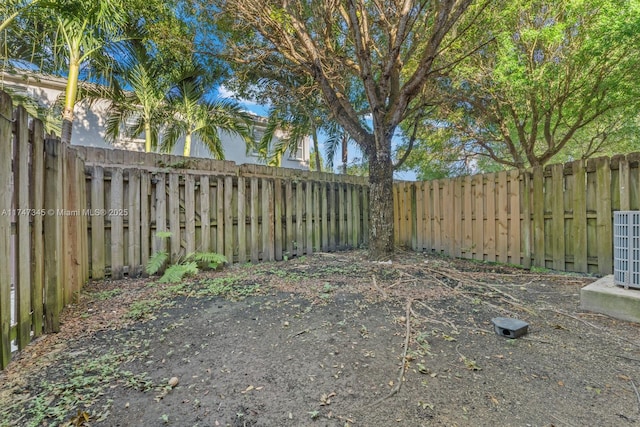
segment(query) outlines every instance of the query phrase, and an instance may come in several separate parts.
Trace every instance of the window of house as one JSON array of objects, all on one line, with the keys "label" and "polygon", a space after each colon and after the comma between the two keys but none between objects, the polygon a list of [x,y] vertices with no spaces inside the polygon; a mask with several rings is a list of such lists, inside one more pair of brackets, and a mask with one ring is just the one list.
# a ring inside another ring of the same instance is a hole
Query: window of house
[{"label": "window of house", "polygon": [[302,139],[298,144],[295,150],[291,150],[290,152],[289,159],[292,160],[304,161],[305,157],[306,139]]}]

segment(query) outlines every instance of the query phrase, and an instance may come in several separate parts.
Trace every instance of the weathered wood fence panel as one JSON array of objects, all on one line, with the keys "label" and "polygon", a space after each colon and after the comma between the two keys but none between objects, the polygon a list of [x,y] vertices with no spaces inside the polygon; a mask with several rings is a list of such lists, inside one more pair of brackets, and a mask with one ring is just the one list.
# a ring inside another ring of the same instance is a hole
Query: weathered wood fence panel
[{"label": "weathered wood fence panel", "polygon": [[[231,262],[251,262],[280,260],[324,250],[344,249],[358,247],[366,243],[368,214],[368,186],[365,178],[286,169],[276,169],[258,165],[236,166],[233,162],[193,159],[157,154],[127,153],[126,159],[119,150],[106,150],[88,147],[76,147],[85,163],[88,210],[104,213],[99,217],[91,217],[89,232],[90,273],[92,277],[139,275],[143,270],[144,263],[155,251],[168,250],[172,263],[193,252],[212,251],[223,254]],[[156,234],[167,230],[171,236],[160,240]]]},{"label": "weathered wood fence panel", "polygon": [[46,137],[41,122],[31,119],[22,107],[14,108],[8,95],[0,91],[0,369],[8,365],[13,349],[23,349],[33,338],[45,333],[59,330],[61,309],[64,305],[74,300],[83,283],[88,280],[88,271],[86,220],[83,216],[86,203],[84,164],[73,148],[61,143],[59,139]]},{"label": "weathered wood fence panel", "polygon": [[411,183],[403,182],[394,184],[396,243],[421,251],[427,251],[453,256],[569,271],[608,274],[612,273],[613,253],[612,231],[613,210],[640,210],[640,152],[610,158],[600,158],[535,168],[524,171],[511,171],[460,178]]}]

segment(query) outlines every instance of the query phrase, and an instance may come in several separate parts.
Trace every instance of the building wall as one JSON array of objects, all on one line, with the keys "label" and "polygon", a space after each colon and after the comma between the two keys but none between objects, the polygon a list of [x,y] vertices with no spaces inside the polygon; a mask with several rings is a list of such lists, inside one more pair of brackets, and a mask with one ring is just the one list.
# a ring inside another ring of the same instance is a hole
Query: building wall
[{"label": "building wall", "polygon": [[[82,100],[76,106],[74,111],[75,115],[71,145],[94,146],[92,147],[126,149],[136,151],[144,151],[144,139],[128,140],[124,138],[112,144],[104,139],[108,101],[100,101],[90,104]],[[8,88],[23,92],[40,101],[46,107],[51,107],[64,92],[66,80],[54,77],[35,74],[26,75],[22,74],[18,75],[4,73],[0,75],[0,89]],[[224,148],[225,160],[233,161],[239,164],[265,164],[256,154],[248,153],[241,137],[221,131],[220,136]],[[309,169],[309,138],[306,138],[297,154],[286,153],[281,162],[282,167],[298,169]],[[191,156],[196,157],[211,158],[208,149],[195,137],[192,143]],[[171,154],[182,155],[185,142],[182,138],[176,145]],[[256,117],[256,123],[259,127],[262,121],[260,117]]]}]

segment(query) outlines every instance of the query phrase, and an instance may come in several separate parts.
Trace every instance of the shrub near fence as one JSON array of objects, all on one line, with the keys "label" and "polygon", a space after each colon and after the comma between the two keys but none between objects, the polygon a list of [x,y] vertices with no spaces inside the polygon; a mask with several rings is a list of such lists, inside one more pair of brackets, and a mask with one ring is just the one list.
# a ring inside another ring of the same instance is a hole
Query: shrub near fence
[{"label": "shrub near fence", "polygon": [[59,317],[63,306],[72,301],[82,284],[88,280],[87,243],[85,218],[68,214],[84,207],[84,165],[73,148],[60,143],[59,139],[46,137],[40,120],[30,120],[23,108],[13,109],[11,100],[7,94],[0,92],[0,368],[4,368],[10,361],[12,340],[16,339],[17,349],[23,349],[33,337],[59,330]]},{"label": "shrub near fence", "polygon": [[[277,260],[316,252],[358,247],[368,240],[368,186],[365,178],[254,165],[237,165],[231,162],[86,147],[77,147],[86,164],[88,210],[93,213],[106,213],[91,215],[89,225],[90,272],[92,278],[101,278],[108,274],[115,279],[127,274],[134,276],[141,273],[149,258],[155,251],[167,251],[172,263],[195,251],[219,252],[229,261],[239,263]],[[162,230],[172,233],[167,241],[155,235]]]},{"label": "shrub near fence", "polygon": [[611,274],[613,266],[613,210],[640,210],[640,152],[611,158],[599,158],[534,168],[523,171],[511,171],[415,183],[403,182],[394,184],[396,243],[410,247],[418,251],[429,251],[457,257],[541,267],[564,271]]}]

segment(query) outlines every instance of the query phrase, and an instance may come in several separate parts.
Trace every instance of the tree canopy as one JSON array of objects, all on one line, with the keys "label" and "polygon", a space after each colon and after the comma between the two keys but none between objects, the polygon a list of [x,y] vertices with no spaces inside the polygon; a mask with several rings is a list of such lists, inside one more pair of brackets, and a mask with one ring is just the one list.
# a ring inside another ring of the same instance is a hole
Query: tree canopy
[{"label": "tree canopy", "polygon": [[447,171],[441,169],[444,164],[458,165],[463,173],[471,166],[489,170],[501,167],[520,168],[545,164],[549,162],[589,157],[595,154],[624,149],[630,140],[637,138],[638,126],[640,55],[637,48],[640,42],[640,11],[637,3],[623,0],[582,0],[554,1],[523,0],[515,2],[494,2],[486,9],[482,23],[469,32],[470,41],[487,33],[491,34],[492,42],[460,63],[451,73],[439,79],[434,96],[439,101],[433,115],[424,121],[410,166],[425,167],[421,176]]},{"label": "tree canopy", "polygon": [[437,1],[411,0],[318,0],[312,1],[210,0],[198,2],[206,11],[200,11],[201,16],[213,18],[228,59],[237,64],[250,64],[258,74],[269,75],[279,70],[294,75],[307,77],[312,90],[320,94],[332,117],[362,149],[369,161],[370,202],[372,209],[370,220],[370,253],[373,258],[384,257],[393,251],[393,210],[392,203],[393,159],[391,140],[401,123],[421,116],[424,105],[428,103],[423,89],[440,73],[455,63],[441,60],[456,38],[465,31],[483,5],[471,7],[471,0],[441,0]]}]

